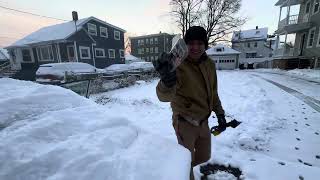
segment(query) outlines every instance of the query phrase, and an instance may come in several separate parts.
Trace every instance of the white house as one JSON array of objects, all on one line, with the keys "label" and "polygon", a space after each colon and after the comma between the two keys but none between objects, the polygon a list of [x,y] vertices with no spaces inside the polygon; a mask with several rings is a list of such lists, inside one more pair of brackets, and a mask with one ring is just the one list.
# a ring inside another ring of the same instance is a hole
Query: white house
[{"label": "white house", "polygon": [[239,55],[242,53],[235,50],[224,45],[219,44],[211,48],[206,51],[207,55],[214,61],[216,65],[216,69],[221,70],[231,70],[235,69],[239,67]]}]

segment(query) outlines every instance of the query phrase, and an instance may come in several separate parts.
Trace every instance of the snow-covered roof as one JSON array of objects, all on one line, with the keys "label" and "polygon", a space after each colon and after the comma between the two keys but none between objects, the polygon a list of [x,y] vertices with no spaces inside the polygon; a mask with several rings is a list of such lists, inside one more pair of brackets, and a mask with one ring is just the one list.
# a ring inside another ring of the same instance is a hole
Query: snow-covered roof
[{"label": "snow-covered roof", "polygon": [[232,42],[246,41],[250,40],[254,40],[267,39],[268,37],[268,28],[257,28],[259,29],[255,29],[240,31],[236,31],[233,33]]},{"label": "snow-covered roof", "polygon": [[[8,47],[6,48],[24,46],[41,42],[52,41],[57,41],[66,39],[76,32],[74,21],[71,21],[63,23],[45,27],[38,30],[19,40],[14,43]],[[125,32],[125,30],[110,24],[91,16],[91,17],[80,19],[77,22],[77,31],[81,30],[82,29],[82,25],[91,20],[94,20],[119,30]]]},{"label": "snow-covered roof", "polygon": [[2,48],[0,48],[0,60],[8,60],[9,59],[9,55],[7,51],[8,50],[6,50]]},{"label": "snow-covered roof", "polygon": [[241,52],[239,52],[233,49],[221,44],[217,44],[217,45],[211,48],[206,51],[207,55],[222,55],[237,54],[241,54]]}]

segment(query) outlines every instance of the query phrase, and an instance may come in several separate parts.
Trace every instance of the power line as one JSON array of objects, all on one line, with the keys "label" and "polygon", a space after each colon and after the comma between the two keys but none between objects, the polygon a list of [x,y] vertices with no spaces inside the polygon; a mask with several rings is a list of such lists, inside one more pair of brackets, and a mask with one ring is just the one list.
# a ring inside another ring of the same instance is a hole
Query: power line
[{"label": "power line", "polygon": [[0,9],[1,8],[17,12],[31,15],[40,17],[44,18],[55,19],[55,20],[68,21],[68,20],[57,18],[46,16],[32,13],[28,12],[15,9],[3,6],[0,5]]}]

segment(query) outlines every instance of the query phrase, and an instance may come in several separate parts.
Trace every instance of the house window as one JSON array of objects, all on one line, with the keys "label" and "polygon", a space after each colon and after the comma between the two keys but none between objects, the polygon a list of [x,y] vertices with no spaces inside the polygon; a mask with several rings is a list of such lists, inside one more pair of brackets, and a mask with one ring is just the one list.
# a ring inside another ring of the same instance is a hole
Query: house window
[{"label": "house window", "polygon": [[25,62],[32,62],[32,59],[30,49],[22,49],[22,54],[24,63]]},{"label": "house window", "polygon": [[306,13],[307,15],[310,11],[311,4],[310,1],[306,3],[305,15]]},{"label": "house window", "polygon": [[315,35],[316,28],[315,27],[311,29],[310,28],[308,39],[307,48],[312,48],[313,46],[314,39]]},{"label": "house window", "polygon": [[40,62],[41,61],[54,61],[52,47],[53,46],[50,45],[46,46],[39,46],[41,47],[37,48],[38,52]]},{"label": "house window", "polygon": [[254,44],[254,47],[258,47],[258,43],[256,41]]},{"label": "house window", "polygon": [[150,48],[150,53],[153,53],[153,47]]},{"label": "house window", "polygon": [[73,61],[75,58],[74,46],[73,45],[69,45],[68,47],[67,45],[67,52],[69,61]]},{"label": "house window", "polygon": [[81,46],[79,47],[80,53],[80,58],[83,59],[91,59],[90,48],[88,47]]},{"label": "house window", "polygon": [[105,58],[105,50],[101,48],[95,48],[95,56],[98,57]]},{"label": "house window", "polygon": [[247,43],[247,47],[250,48],[250,43]]},{"label": "house window", "polygon": [[257,57],[257,53],[246,53],[246,58],[256,58]]},{"label": "house window", "polygon": [[114,39],[116,40],[120,40],[120,32],[118,31],[114,31]]},{"label": "house window", "polygon": [[79,47],[80,53],[80,58],[83,59],[91,59],[90,47],[89,49],[89,47],[81,46]]},{"label": "house window", "polygon": [[154,38],[154,43],[157,44],[158,44],[158,38]]},{"label": "house window", "polygon": [[97,36],[97,28],[95,24],[88,23],[88,33],[91,35]]},{"label": "house window", "polygon": [[119,50],[120,58],[124,58],[125,57],[124,54],[124,50],[121,49]]},{"label": "house window", "polygon": [[146,61],[149,61],[149,56],[147,56],[146,59]]},{"label": "house window", "polygon": [[114,49],[110,49],[108,50],[109,56],[109,58],[114,59],[115,57],[115,50]]},{"label": "house window", "polygon": [[155,53],[158,53],[158,47],[155,47]]},{"label": "house window", "polygon": [[146,48],[146,53],[149,53],[149,48]]},{"label": "house window", "polygon": [[144,40],[140,40],[140,45],[144,45]]},{"label": "house window", "polygon": [[151,56],[151,61],[154,61],[154,56]]},{"label": "house window", "polygon": [[153,38],[150,39],[150,43],[152,46],[153,42]]},{"label": "house window", "polygon": [[108,35],[107,28],[103,27],[100,27],[100,36],[103,37],[108,38]]},{"label": "house window", "polygon": [[146,44],[149,44],[149,39],[146,39]]},{"label": "house window", "polygon": [[315,0],[314,5],[313,14],[315,14],[319,12],[319,6],[320,0]]}]

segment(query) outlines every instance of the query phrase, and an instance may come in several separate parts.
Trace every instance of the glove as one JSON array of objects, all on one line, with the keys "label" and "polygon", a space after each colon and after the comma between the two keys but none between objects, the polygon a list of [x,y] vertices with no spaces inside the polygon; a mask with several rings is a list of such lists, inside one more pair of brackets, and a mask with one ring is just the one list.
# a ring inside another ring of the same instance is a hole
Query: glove
[{"label": "glove", "polygon": [[226,129],[227,123],[225,117],[225,115],[223,114],[221,115],[217,115],[218,122],[218,126],[223,129]]},{"label": "glove", "polygon": [[152,62],[155,69],[160,75],[160,78],[164,85],[169,88],[173,87],[176,83],[176,72],[175,70],[171,72],[171,70],[173,67],[171,63],[170,62],[173,57],[173,55],[168,53],[162,53],[159,59],[157,59]]}]

